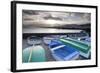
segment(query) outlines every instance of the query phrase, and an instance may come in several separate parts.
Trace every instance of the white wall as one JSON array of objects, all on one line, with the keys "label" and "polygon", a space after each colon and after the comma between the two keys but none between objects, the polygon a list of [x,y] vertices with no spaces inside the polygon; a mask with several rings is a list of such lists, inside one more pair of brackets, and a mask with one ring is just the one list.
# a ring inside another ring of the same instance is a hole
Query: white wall
[{"label": "white wall", "polygon": [[[1,33],[0,38],[0,73],[11,73],[10,70],[10,1],[12,0],[0,0],[0,35]],[[60,3],[75,4],[94,5],[98,5],[100,8],[100,0],[28,0],[31,1],[46,2],[51,2]],[[74,69],[57,70],[46,71],[42,71],[34,72],[35,73],[53,73],[51,72],[60,73],[75,73],[73,72],[78,73],[87,73],[87,72],[91,73],[91,72],[95,73],[99,73],[100,71],[100,67],[98,67],[96,68],[88,68]],[[97,37],[100,37],[100,34],[99,32],[99,36]],[[99,52],[100,50],[99,51],[100,45],[98,49]],[[100,13],[100,9],[99,8],[99,13]],[[100,53],[98,52],[99,53],[99,57],[100,55]],[[98,18],[99,20],[100,18],[100,17]],[[100,23],[99,21],[98,25]],[[100,57],[99,59],[99,61],[100,61]],[[100,66],[100,64],[99,62],[99,66]],[[99,15],[97,16],[100,16],[100,14]],[[100,38],[99,39],[97,40],[100,40]],[[100,31],[100,29],[98,30]],[[100,25],[99,26],[100,28]]]}]

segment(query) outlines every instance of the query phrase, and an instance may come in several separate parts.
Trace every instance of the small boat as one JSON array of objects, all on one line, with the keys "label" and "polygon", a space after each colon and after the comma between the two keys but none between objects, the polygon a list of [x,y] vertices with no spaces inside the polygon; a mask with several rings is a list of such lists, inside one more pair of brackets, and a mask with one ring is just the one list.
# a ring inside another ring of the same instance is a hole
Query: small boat
[{"label": "small boat", "polygon": [[40,45],[41,43],[41,38],[40,38],[36,36],[31,36],[27,38],[27,44],[30,46],[36,45]]},{"label": "small boat", "polygon": [[89,58],[90,54],[90,50],[91,48],[90,44],[85,43],[81,41],[69,38],[65,38],[67,39],[61,39],[59,40],[65,44],[65,45],[69,45],[77,49],[80,53],[80,55],[86,58]]},{"label": "small boat", "polygon": [[43,47],[39,45],[38,46],[34,46],[28,47],[24,49],[22,55],[22,59],[23,63],[36,62],[45,62],[46,60],[45,51]]},{"label": "small boat", "polygon": [[74,48],[70,46],[66,45],[65,45],[58,40],[55,40],[51,41],[51,43],[49,45],[51,52],[54,58],[58,61],[63,61],[74,60],[78,58],[79,56],[79,52]]}]

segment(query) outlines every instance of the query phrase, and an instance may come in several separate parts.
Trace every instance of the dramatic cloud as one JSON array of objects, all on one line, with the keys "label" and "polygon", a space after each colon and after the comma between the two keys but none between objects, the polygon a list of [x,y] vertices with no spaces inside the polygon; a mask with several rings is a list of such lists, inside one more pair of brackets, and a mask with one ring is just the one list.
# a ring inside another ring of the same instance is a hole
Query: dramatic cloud
[{"label": "dramatic cloud", "polygon": [[86,13],[72,12],[58,12],[46,11],[42,11],[28,10],[23,10],[22,14],[23,13],[22,19],[23,17],[23,26],[27,26],[42,27],[59,27],[72,24],[80,25],[83,24],[81,25],[86,24],[90,24],[91,19],[89,18],[91,18],[91,14],[90,13]]}]

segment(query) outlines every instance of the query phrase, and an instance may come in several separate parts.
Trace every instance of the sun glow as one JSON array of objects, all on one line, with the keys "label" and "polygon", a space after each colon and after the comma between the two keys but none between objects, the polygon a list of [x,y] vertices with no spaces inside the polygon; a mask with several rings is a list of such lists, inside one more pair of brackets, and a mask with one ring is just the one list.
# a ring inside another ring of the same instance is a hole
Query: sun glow
[{"label": "sun glow", "polygon": [[55,20],[50,19],[50,20],[45,21],[50,24],[56,24],[58,22]]}]

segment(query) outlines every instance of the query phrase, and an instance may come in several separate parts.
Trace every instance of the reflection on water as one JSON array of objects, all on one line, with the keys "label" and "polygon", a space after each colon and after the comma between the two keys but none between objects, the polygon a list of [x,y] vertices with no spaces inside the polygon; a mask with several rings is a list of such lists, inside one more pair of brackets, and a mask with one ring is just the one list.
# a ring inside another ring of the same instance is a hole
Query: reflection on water
[{"label": "reflection on water", "polygon": [[23,33],[78,33],[82,31],[83,30],[76,30],[66,29],[62,29],[50,28],[40,28],[34,27],[36,28],[32,27],[27,27],[29,28],[23,28]]}]

